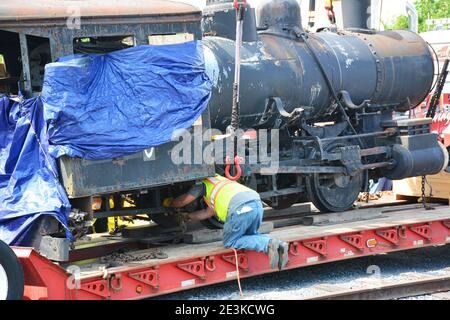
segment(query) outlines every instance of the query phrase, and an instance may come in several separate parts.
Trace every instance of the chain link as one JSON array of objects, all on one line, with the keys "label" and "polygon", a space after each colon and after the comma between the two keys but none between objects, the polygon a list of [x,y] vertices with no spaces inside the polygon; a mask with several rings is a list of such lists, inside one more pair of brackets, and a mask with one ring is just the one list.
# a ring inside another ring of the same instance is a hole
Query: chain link
[{"label": "chain link", "polygon": [[[426,182],[428,185],[427,179],[425,175],[424,174],[421,178],[421,195],[423,208],[427,210],[430,210],[435,209],[426,203]],[[432,192],[431,185],[429,185],[430,189],[429,197],[431,198],[432,196]]]},{"label": "chain link", "polygon": [[425,209],[427,209],[426,198],[425,181],[425,176],[422,176],[421,179],[421,192],[422,204]]}]

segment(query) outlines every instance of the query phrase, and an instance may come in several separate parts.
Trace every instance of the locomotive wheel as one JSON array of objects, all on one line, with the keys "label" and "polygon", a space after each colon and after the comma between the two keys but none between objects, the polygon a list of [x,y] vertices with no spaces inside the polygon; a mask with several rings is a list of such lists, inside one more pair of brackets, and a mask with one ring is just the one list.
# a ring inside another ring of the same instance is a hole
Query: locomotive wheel
[{"label": "locomotive wheel", "polygon": [[[330,174],[320,173],[312,174],[306,178],[306,186],[308,195],[311,202],[322,212],[340,212],[350,209],[358,198],[358,196],[362,189],[366,178],[366,173],[362,171],[352,176],[344,174]],[[346,145],[342,143],[338,143],[336,144],[332,144],[326,149],[330,150],[334,150]]]},{"label": "locomotive wheel", "polygon": [[306,179],[306,185],[308,194],[311,201],[321,212],[340,212],[350,209],[358,198],[363,182],[363,178],[364,174],[361,172],[352,176],[341,174],[314,174]]},{"label": "locomotive wheel", "polygon": [[24,286],[24,276],[22,268],[20,263],[15,254],[9,246],[5,243],[0,240],[0,300],[21,300],[23,296]]}]

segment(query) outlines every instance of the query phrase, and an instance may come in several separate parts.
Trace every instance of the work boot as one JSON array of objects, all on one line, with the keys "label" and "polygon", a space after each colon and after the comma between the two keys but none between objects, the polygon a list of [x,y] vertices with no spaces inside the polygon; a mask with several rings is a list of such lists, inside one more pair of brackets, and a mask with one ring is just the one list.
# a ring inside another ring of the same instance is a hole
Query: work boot
[{"label": "work boot", "polygon": [[288,257],[289,247],[288,243],[284,242],[285,241],[280,241],[279,248],[278,247],[279,257],[279,270],[283,270],[286,266],[288,262]]},{"label": "work boot", "polygon": [[280,243],[279,241],[274,239],[270,239],[268,246],[268,255],[270,264],[270,268],[273,269],[277,268],[279,263],[279,250]]}]

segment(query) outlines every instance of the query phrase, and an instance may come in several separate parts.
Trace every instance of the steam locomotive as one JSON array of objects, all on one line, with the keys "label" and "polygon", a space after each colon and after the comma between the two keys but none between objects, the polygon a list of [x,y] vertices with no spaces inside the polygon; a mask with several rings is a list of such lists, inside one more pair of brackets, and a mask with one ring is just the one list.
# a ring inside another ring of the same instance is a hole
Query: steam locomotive
[{"label": "steam locomotive", "polygon": [[[418,35],[408,31],[396,31],[376,32],[371,30],[353,29],[336,32],[326,30],[313,34],[305,32],[302,27],[300,9],[297,1],[273,0],[261,4],[255,16],[248,13],[242,53],[241,81],[244,87],[241,97],[241,125],[247,128],[280,129],[282,152],[278,174],[270,176],[261,175],[255,170],[257,190],[276,191],[283,195],[269,198],[268,203],[279,208],[285,208],[302,199],[310,200],[323,212],[348,210],[356,200],[360,191],[365,190],[368,178],[388,177],[392,180],[440,172],[447,164],[446,151],[436,141],[436,137],[429,133],[430,120],[394,119],[392,115],[413,109],[424,99],[432,86],[434,70],[432,54],[427,45]],[[233,30],[225,27],[230,25],[233,13],[224,10],[225,4],[216,4],[206,8],[203,28],[213,36],[204,38],[207,69],[214,86],[210,107],[212,126],[224,130],[230,122],[233,78],[229,73],[233,66],[235,44]]]},{"label": "steam locomotive", "polygon": [[[299,4],[294,0],[268,0],[255,9],[248,4],[245,9],[241,73],[240,128],[247,133],[255,131],[257,142],[259,130],[266,130],[270,145],[277,136],[277,170],[268,170],[260,159],[254,163],[250,162],[249,140],[244,145],[241,181],[258,191],[266,204],[277,209],[287,208],[296,203],[310,201],[322,212],[344,211],[352,207],[360,192],[367,190],[368,180],[383,177],[397,179],[438,173],[448,166],[448,153],[430,131],[431,119],[395,118],[394,114],[412,110],[426,97],[432,87],[434,72],[433,56],[426,43],[418,35],[408,31],[392,31],[378,32],[366,29],[327,30],[311,33],[303,31]],[[96,3],[85,1],[79,5],[86,6],[79,28],[66,28],[66,16],[56,5],[51,16],[22,16],[20,9],[9,11],[8,16],[0,18],[1,45],[11,76],[23,79],[21,91],[30,94],[41,91],[43,65],[62,56],[82,52],[107,52],[134,45],[148,44],[154,36],[171,37],[175,35],[203,41],[206,71],[213,85],[212,96],[207,109],[192,130],[199,128],[203,131],[213,128],[225,135],[231,122],[235,53],[235,14],[232,1],[222,0],[209,1],[203,13],[191,6],[167,1],[147,1],[145,5],[136,0],[127,4],[124,10],[118,7],[104,9],[108,2]],[[161,226],[171,226],[176,223],[172,213],[161,207],[162,198],[181,193],[198,180],[224,170],[223,157],[216,160],[216,164],[173,164],[170,157],[176,141],[121,159],[94,161],[64,157],[59,159],[60,179],[74,207],[93,214],[99,221],[110,216],[127,216],[146,214]],[[220,138],[220,134],[201,142],[202,150],[211,144],[225,146],[227,138]],[[31,58],[17,65],[17,58],[25,48]],[[207,222],[210,227],[220,227],[217,220]],[[27,10],[39,12],[37,3]],[[133,43],[122,41],[131,37]]]}]

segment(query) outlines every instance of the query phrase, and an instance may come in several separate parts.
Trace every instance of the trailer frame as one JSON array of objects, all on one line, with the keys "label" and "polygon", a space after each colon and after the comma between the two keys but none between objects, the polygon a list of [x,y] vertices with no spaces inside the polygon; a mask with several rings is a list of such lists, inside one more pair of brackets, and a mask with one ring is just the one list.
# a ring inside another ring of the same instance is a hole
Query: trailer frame
[{"label": "trailer frame", "polygon": [[[237,279],[236,259],[232,250],[224,248],[221,242],[193,245],[184,244],[168,245],[162,248],[168,255],[167,259],[161,260],[153,259],[100,270],[86,272],[79,268],[77,264],[60,265],[50,261],[31,248],[12,247],[23,267],[25,278],[24,299],[33,300],[51,299],[64,300],[104,300],[143,299]],[[433,211],[400,205],[390,208],[377,218],[328,225],[283,227],[274,231],[270,234],[289,243],[289,262],[286,269],[291,269],[337,261],[404,250],[450,244],[450,206],[437,206]],[[270,269],[267,256],[262,253],[241,250],[237,252],[240,279],[279,271]],[[136,252],[146,252],[147,248]],[[371,210],[382,210],[382,208],[374,208]]]}]

